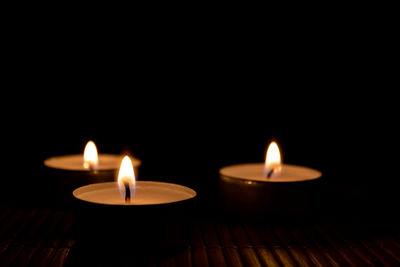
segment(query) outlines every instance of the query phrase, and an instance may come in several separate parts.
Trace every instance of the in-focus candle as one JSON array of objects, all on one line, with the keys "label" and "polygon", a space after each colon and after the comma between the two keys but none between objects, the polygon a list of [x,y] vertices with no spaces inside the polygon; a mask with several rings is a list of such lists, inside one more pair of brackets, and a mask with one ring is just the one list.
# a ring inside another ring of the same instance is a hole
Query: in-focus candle
[{"label": "in-focus candle", "polygon": [[[172,253],[185,248],[189,244],[193,220],[195,191],[185,186],[170,183],[149,181],[136,181],[132,161],[127,156],[122,159],[117,181],[91,184],[75,189],[73,193],[74,199],[74,219],[78,237],[81,241],[102,246],[120,246],[132,248],[137,253]],[[129,193],[129,199],[126,198]]]}]

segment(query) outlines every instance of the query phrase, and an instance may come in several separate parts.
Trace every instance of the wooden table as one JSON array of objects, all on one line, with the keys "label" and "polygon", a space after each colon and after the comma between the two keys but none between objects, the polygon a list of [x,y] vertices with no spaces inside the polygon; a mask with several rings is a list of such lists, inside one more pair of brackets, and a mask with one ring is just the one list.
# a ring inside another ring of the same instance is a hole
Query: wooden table
[{"label": "wooden table", "polygon": [[[199,214],[194,227],[191,243],[187,249],[176,255],[161,259],[151,259],[147,262],[149,266],[303,266],[400,266],[400,228],[393,224],[383,228],[381,224],[368,224],[357,221],[340,221],[320,220],[304,222],[244,223],[213,214]],[[14,208],[6,207],[0,209],[0,266],[51,266],[76,265],[77,257],[72,260],[76,244],[72,228],[73,222],[72,212],[47,208]],[[121,266],[138,266],[128,262],[121,262]]]}]

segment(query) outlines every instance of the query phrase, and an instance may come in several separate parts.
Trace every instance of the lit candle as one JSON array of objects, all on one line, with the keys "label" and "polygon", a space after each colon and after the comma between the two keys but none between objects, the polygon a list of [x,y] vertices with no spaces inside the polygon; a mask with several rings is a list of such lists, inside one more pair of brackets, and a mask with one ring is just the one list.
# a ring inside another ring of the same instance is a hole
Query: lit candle
[{"label": "lit candle", "polygon": [[[117,182],[96,183],[84,186],[74,190],[73,195],[77,199],[95,204],[112,205],[151,205],[164,204],[188,200],[193,198],[197,195],[195,191],[187,187],[181,185],[163,182],[143,181],[135,181],[135,175],[131,159],[127,156],[125,156],[122,161],[118,176]],[[127,200],[127,194],[129,194],[129,200]]]},{"label": "lit candle", "polygon": [[[78,154],[59,156],[49,158],[44,161],[44,165],[50,168],[60,170],[70,171],[74,171],[93,172],[93,173],[105,171],[114,171],[118,170],[122,157],[121,155],[111,154],[97,153],[97,149],[93,141],[89,141],[86,146],[83,154]],[[140,160],[133,158],[133,164],[135,168],[139,167],[141,163]]]},{"label": "lit candle", "polygon": [[283,164],[278,146],[276,142],[272,142],[269,146],[267,150],[265,163],[254,163],[240,164],[224,167],[220,169],[220,186],[222,201],[226,209],[233,213],[241,215],[253,215],[268,216],[269,213],[289,214],[293,212],[302,212],[308,207],[307,198],[313,183],[319,179],[322,174],[320,171],[307,167],[288,164]]},{"label": "lit candle", "polygon": [[[44,164],[47,168],[48,183],[47,187],[51,187],[53,189],[46,193],[54,193],[53,202],[59,204],[69,206],[72,199],[71,192],[78,187],[93,183],[113,181],[115,173],[118,170],[122,157],[121,155],[111,154],[98,154],[96,146],[93,141],[89,141],[86,146],[83,154],[78,154],[58,156],[49,158],[44,161]],[[141,162],[137,159],[133,159],[133,165],[137,174]]]},{"label": "lit candle", "polygon": [[85,169],[96,170],[98,167],[98,154],[97,149],[93,141],[89,141],[86,146],[84,151],[83,160],[83,166]]},{"label": "lit candle", "polygon": [[115,246],[120,243],[124,246],[134,247],[136,252],[147,250],[153,253],[159,250],[163,252],[175,252],[184,248],[189,244],[190,239],[191,227],[193,220],[193,207],[196,191],[181,185],[163,182],[143,181],[136,181],[131,159],[126,155],[122,160],[117,181],[86,185],[74,190],[73,195],[75,200],[74,219],[76,223],[77,234],[79,238],[92,244],[101,244],[101,246]]}]

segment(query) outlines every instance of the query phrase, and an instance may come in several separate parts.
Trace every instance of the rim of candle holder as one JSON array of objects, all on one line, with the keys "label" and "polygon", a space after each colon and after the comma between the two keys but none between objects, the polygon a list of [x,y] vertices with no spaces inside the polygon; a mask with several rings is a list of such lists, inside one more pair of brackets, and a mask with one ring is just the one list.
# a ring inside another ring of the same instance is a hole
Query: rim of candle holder
[{"label": "rim of candle holder", "polygon": [[[53,156],[44,160],[43,164],[47,167],[51,169],[66,171],[77,172],[86,172],[95,171],[99,172],[106,171],[112,171],[117,170],[119,169],[119,165],[115,167],[103,168],[105,167],[98,169],[94,170],[86,169],[73,169],[63,168],[59,166],[53,165],[53,161],[56,159],[68,159],[78,157],[82,157],[83,160],[83,154],[70,154],[68,155]],[[132,157],[132,161],[134,168],[136,168],[142,165],[142,161],[136,157]],[[101,153],[98,155],[102,155],[102,157],[114,157],[116,156],[121,158],[122,161],[123,155],[107,153]],[[83,161],[82,159],[82,163],[83,165]]]},{"label": "rim of candle holder", "polygon": [[93,185],[97,185],[101,184],[105,186],[112,185],[116,186],[116,182],[107,182],[95,183],[79,187],[74,190],[73,190],[72,194],[75,199],[82,202],[91,204],[92,205],[107,206],[130,207],[154,206],[158,206],[169,205],[177,203],[180,203],[192,200],[196,198],[197,196],[197,192],[191,188],[189,187],[177,184],[165,182],[151,181],[135,181],[138,182],[148,184],[156,184],[160,185],[161,184],[173,186],[179,188],[181,188],[188,191],[193,194],[189,197],[184,199],[162,203],[137,204],[133,203],[125,204],[127,203],[102,203],[90,201],[80,198],[75,194],[82,193],[81,191],[87,189],[93,186]]},{"label": "rim of candle holder", "polygon": [[236,164],[230,165],[220,168],[219,172],[220,176],[220,179],[223,179],[236,182],[242,184],[252,185],[259,184],[294,184],[310,182],[315,181],[321,178],[322,176],[322,172],[313,168],[298,165],[290,164],[282,164],[285,166],[305,169],[314,171],[316,173],[316,177],[310,178],[303,180],[288,180],[284,181],[280,180],[274,180],[274,177],[270,178],[265,177],[265,180],[255,179],[257,180],[251,180],[244,178],[236,176],[229,175],[223,174],[224,169],[232,167],[238,167],[247,165],[247,166],[251,165],[264,166],[264,163],[242,163],[240,164]]}]

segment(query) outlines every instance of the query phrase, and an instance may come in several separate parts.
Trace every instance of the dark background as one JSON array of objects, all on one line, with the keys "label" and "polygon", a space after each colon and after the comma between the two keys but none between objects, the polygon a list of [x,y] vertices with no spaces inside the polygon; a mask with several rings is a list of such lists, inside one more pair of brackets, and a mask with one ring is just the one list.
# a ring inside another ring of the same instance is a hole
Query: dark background
[{"label": "dark background", "polygon": [[100,153],[129,153],[143,160],[140,179],[176,182],[194,187],[206,200],[215,195],[219,168],[226,165],[245,162],[263,162],[268,142],[273,138],[279,140],[284,162],[312,167],[323,171],[325,182],[324,188],[333,202],[365,202],[367,207],[373,205],[391,207],[397,202],[398,175],[395,170],[397,156],[390,156],[399,146],[396,138],[397,108],[393,71],[390,67],[394,55],[387,51],[392,43],[389,35],[368,25],[364,27],[310,21],[303,24],[281,21],[268,28],[237,24],[204,25],[200,22],[188,25],[182,21],[164,23],[147,21],[130,29],[107,25],[71,24],[72,19],[55,24],[39,18],[34,24],[24,22],[10,28],[4,52],[2,105],[3,159],[2,196],[6,203],[24,203],[32,201],[35,186],[42,187],[43,162],[45,158],[57,155],[81,153],[88,140],[94,140]]}]

